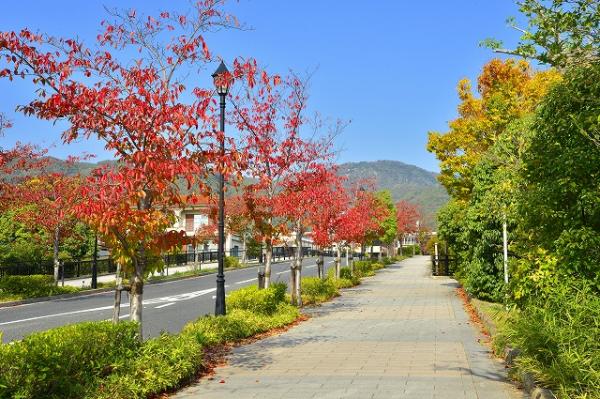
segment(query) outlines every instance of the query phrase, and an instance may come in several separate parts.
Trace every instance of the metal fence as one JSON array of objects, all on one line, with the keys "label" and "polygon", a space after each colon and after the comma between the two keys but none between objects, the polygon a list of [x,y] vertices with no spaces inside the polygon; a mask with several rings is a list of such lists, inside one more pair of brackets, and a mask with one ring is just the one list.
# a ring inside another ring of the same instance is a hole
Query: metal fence
[{"label": "metal fence", "polygon": [[[54,265],[52,260],[47,261],[31,262],[16,262],[0,264],[0,278],[10,275],[33,275],[37,274],[48,275],[53,275]],[[196,252],[184,252],[172,254],[164,254],[163,259],[166,268],[177,266],[184,266],[190,264],[197,264],[216,263],[218,260],[218,251],[198,251]],[[61,266],[59,270],[59,279],[68,278],[88,277],[92,275],[94,260],[90,259],[82,260],[70,259],[61,262]],[[117,268],[116,262],[110,257],[97,258],[97,274],[99,275],[115,273]],[[287,260],[293,258],[296,251],[296,247],[273,247],[273,261]],[[263,263],[264,255],[248,253],[244,260],[251,262]],[[226,256],[231,256],[240,259],[244,259],[244,250],[233,249],[226,252]],[[319,252],[305,246],[303,249],[303,256],[316,256]]]},{"label": "metal fence", "polygon": [[455,267],[455,258],[449,255],[448,250],[443,253],[438,253],[438,255],[433,254],[431,255],[432,267],[432,274],[436,276],[453,276]]}]

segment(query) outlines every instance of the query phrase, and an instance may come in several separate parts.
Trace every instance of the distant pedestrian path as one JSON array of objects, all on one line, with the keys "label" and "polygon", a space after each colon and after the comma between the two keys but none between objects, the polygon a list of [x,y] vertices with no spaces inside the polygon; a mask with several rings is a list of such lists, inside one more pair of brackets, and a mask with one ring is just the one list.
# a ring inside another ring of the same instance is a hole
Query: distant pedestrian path
[{"label": "distant pedestrian path", "polygon": [[455,295],[456,282],[451,279],[434,279],[430,277],[429,257],[421,256],[406,260],[379,272],[376,277],[365,280],[362,285],[344,292],[343,296],[313,311],[314,317],[285,333],[234,349],[226,366],[217,369],[214,380],[205,379],[173,396],[178,399],[249,398],[412,398],[419,399],[436,398],[459,399],[463,398],[502,399],[523,398],[522,394],[508,382],[501,364],[491,358],[488,349],[478,343],[478,332],[470,323],[460,301]]}]

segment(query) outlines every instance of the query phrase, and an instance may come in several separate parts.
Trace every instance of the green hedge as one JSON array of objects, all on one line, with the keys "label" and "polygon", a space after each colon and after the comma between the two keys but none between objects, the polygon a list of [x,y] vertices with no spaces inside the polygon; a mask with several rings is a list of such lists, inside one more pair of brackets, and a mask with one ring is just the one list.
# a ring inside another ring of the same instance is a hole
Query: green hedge
[{"label": "green hedge", "polygon": [[195,376],[202,364],[202,344],[193,336],[189,334],[182,334],[174,335],[164,334],[159,337],[145,341],[134,355],[126,358],[127,362],[123,367],[116,368],[95,386],[86,397],[93,398],[113,399],[118,398],[146,398],[151,395],[170,389],[178,387]]},{"label": "green hedge", "polygon": [[228,256],[226,256],[224,260],[224,266],[227,268],[239,268],[242,266],[238,257]]},{"label": "green hedge", "polygon": [[302,280],[302,298],[304,305],[313,304],[326,301],[334,297],[339,295],[337,288],[333,280],[328,278],[326,279],[322,279],[318,277],[304,277]]},{"label": "green hedge", "polygon": [[277,309],[278,304],[284,302],[287,288],[286,283],[274,283],[267,289],[260,290],[255,286],[246,287],[232,292],[226,299],[228,308],[230,309],[234,308],[244,310],[270,315],[274,313]]},{"label": "green hedge", "polygon": [[53,329],[43,332],[32,334],[20,341],[0,345],[0,398],[79,398],[91,395],[100,384],[102,377],[115,371],[128,367],[128,360],[135,357],[141,346],[137,336],[137,326],[133,323],[124,322],[117,325],[107,322],[88,322]]},{"label": "green hedge", "polygon": [[354,262],[354,275],[359,278],[367,277],[375,275],[375,271],[373,267],[374,262],[370,260],[366,260],[364,261],[358,261]]},{"label": "green hedge", "polygon": [[7,276],[0,278],[0,300],[17,300],[29,298],[42,297],[68,293],[79,292],[79,288],[67,286],[63,287],[54,285],[54,281],[52,276],[42,275],[33,275],[29,276]]}]

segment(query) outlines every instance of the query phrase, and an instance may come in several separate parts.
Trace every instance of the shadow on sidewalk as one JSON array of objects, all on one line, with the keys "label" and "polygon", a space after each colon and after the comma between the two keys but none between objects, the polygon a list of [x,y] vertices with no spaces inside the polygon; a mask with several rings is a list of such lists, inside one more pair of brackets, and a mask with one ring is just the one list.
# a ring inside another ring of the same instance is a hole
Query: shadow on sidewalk
[{"label": "shadow on sidewalk", "polygon": [[314,335],[303,337],[298,337],[292,338],[286,335],[281,335],[272,338],[268,338],[253,345],[236,347],[228,359],[228,364],[232,367],[237,367],[246,370],[251,370],[255,371],[260,370],[273,363],[272,351],[277,352],[278,349],[294,347],[315,342],[320,343],[335,340],[337,336],[318,335]]},{"label": "shadow on sidewalk", "polygon": [[505,382],[506,378],[503,374],[494,372],[477,372],[470,368],[460,367],[436,367],[436,371],[454,371],[467,372],[472,376],[493,381],[501,382]]},{"label": "shadow on sidewalk", "polygon": [[[319,306],[307,307],[303,309],[304,313],[312,317],[317,317],[326,316],[335,313],[346,312],[350,312],[358,308],[359,304],[351,301],[351,297],[344,297],[342,293],[342,296],[337,298],[330,302],[328,302]],[[345,293],[352,292],[369,292],[372,290],[364,288],[365,289],[351,289],[354,291],[346,290],[345,289]]]}]

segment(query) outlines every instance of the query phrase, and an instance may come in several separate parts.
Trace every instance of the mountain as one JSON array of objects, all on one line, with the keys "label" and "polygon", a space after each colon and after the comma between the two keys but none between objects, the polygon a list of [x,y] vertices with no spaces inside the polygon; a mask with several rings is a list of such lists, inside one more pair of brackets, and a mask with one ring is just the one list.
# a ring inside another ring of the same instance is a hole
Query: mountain
[{"label": "mountain", "polygon": [[418,205],[423,213],[425,226],[436,229],[435,215],[438,209],[447,202],[448,196],[445,190],[436,179],[437,174],[418,167],[398,161],[380,160],[382,161],[344,163],[339,165],[339,174],[348,178],[348,185],[367,179],[373,181],[377,190],[388,189],[395,201],[405,200]]},{"label": "mountain", "polygon": [[[436,226],[435,219],[435,213],[448,199],[446,192],[436,179],[437,174],[412,165],[397,161],[382,160],[370,162],[351,162],[338,165],[339,174],[348,178],[347,185],[349,186],[359,181],[368,179],[373,181],[377,190],[388,189],[395,201],[404,200],[419,205],[424,217],[423,223],[434,230]],[[69,163],[56,158],[49,158],[49,170],[64,172],[68,174],[78,174],[87,175],[95,168],[104,164],[111,164],[116,161],[102,161],[98,163],[84,162]]]}]

